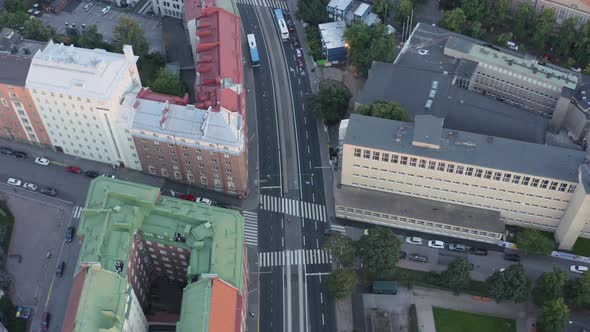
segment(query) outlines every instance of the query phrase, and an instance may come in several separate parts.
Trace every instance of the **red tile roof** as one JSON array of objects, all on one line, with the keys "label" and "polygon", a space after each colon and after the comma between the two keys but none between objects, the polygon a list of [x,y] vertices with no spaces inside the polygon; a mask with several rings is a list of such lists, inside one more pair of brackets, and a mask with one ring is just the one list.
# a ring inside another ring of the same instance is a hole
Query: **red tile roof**
[{"label": "red tile roof", "polygon": [[148,88],[142,88],[138,94],[137,98],[155,101],[164,102],[169,101],[170,104],[180,105],[184,106],[188,104],[189,100],[188,93],[185,93],[184,97],[181,97],[163,94],[157,93],[152,91]]},{"label": "red tile roof", "polygon": [[73,284],[71,289],[70,296],[65,319],[63,325],[63,332],[70,332],[74,331],[76,319],[80,298],[86,278],[87,274],[87,270],[86,266],[82,266],[79,273],[74,277]]},{"label": "red tile roof", "polygon": [[238,310],[238,290],[234,287],[218,278],[214,278],[211,297],[211,301],[209,325],[209,332],[230,332],[237,331],[236,326],[240,326],[240,314]]}]

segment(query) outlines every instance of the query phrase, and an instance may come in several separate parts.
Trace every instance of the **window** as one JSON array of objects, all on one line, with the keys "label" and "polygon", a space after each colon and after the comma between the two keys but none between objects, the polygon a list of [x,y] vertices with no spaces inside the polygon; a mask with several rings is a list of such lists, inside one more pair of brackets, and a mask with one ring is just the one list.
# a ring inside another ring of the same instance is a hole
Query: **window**
[{"label": "window", "polygon": [[456,173],[459,174],[463,174],[464,172],[464,166],[462,166],[458,165],[457,168]]},{"label": "window", "polygon": [[547,180],[542,180],[540,187],[544,189],[546,189],[549,183],[549,181]]},{"label": "window", "polygon": [[441,163],[443,162],[439,163],[438,162],[438,166],[437,170],[439,171],[443,171],[444,173],[445,169],[445,165],[446,167],[445,163]]},{"label": "window", "polygon": [[453,164],[449,164],[448,166],[447,164],[447,172],[452,173],[454,173],[455,167]]},{"label": "window", "polygon": [[174,173],[174,177],[177,179],[182,179],[181,175],[179,171],[175,171]]},{"label": "window", "polygon": [[417,162],[417,158],[410,158],[410,163],[409,165],[413,167],[416,167]]},{"label": "window", "polygon": [[379,160],[380,158],[380,153],[375,151],[373,153],[373,160]]},{"label": "window", "polygon": [[354,151],[354,157],[361,157],[361,149],[357,148],[355,148]]},{"label": "window", "polygon": [[538,187],[539,183],[539,179],[537,178],[533,178],[531,184],[532,187]]},{"label": "window", "polygon": [[568,189],[568,193],[573,193],[575,191],[576,187],[576,185],[569,185]]},{"label": "window", "polygon": [[396,163],[396,164],[398,163],[398,159],[399,159],[398,155],[394,155],[396,154],[392,155],[391,161],[392,163]]},{"label": "window", "polygon": [[474,175],[473,174],[474,168],[471,167],[467,167],[466,170],[465,175],[470,176]]},{"label": "window", "polygon": [[363,150],[363,158],[368,159],[370,159],[370,154],[371,154],[369,150]]},{"label": "window", "polygon": [[389,154],[387,153],[382,153],[381,160],[385,162],[389,162]]},{"label": "window", "polygon": [[494,172],[494,178],[492,178],[496,181],[500,181],[501,177],[501,173],[499,172]]},{"label": "window", "polygon": [[402,156],[400,160],[400,164],[403,165],[407,165],[408,159],[408,157],[404,156]]},{"label": "window", "polygon": [[224,154],[224,158],[227,159],[231,158],[230,157],[230,155],[228,154]]},{"label": "window", "polygon": [[156,170],[154,166],[148,166],[149,173],[154,175],[156,174]]},{"label": "window", "polygon": [[511,178],[511,174],[507,173],[505,175],[504,173],[503,182],[510,182]]},{"label": "window", "polygon": [[557,188],[558,182],[551,182],[549,189],[552,190],[556,190]]},{"label": "window", "polygon": [[199,168],[205,168],[205,165],[202,163],[200,163],[199,166]]},{"label": "window", "polygon": [[559,191],[561,192],[565,192],[567,187],[567,184],[563,183],[561,183],[559,187]]},{"label": "window", "polygon": [[422,159],[420,159],[419,164],[419,168],[425,168],[426,166],[426,160]]},{"label": "window", "polygon": [[436,162],[432,161],[429,161],[428,163],[428,167],[430,170],[434,170],[436,166]]},{"label": "window", "polygon": [[519,184],[521,179],[521,176],[517,175],[515,175],[512,180],[512,183]]},{"label": "window", "polygon": [[530,178],[531,177],[523,177],[522,184],[523,185],[527,186],[528,184],[529,186]]},{"label": "window", "polygon": [[161,168],[161,175],[167,177],[168,175],[168,170],[165,168]]}]

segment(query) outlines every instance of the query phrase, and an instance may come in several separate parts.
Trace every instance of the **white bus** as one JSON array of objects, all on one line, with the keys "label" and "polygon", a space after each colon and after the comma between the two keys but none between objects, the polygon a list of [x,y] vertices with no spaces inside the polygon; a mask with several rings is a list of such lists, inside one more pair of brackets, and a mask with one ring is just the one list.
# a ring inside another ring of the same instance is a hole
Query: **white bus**
[{"label": "white bus", "polygon": [[277,8],[276,10],[275,8],[275,14],[280,32],[282,40],[288,40],[289,38],[289,33],[287,25],[283,15],[282,10]]}]

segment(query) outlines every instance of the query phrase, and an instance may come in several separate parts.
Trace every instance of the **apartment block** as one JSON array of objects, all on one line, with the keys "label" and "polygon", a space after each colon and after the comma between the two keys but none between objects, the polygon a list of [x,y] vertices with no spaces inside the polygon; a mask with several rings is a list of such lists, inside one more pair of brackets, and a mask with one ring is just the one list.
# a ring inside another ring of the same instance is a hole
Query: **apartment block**
[{"label": "apartment block", "polygon": [[181,19],[184,14],[184,2],[180,0],[151,0],[153,10],[156,15],[161,16],[168,16],[177,18]]},{"label": "apartment block", "polygon": [[[497,241],[501,232],[500,224],[508,224],[534,228],[556,232],[556,239],[562,249],[570,249],[578,236],[590,238],[590,223],[583,217],[588,211],[585,193],[585,178],[582,170],[587,168],[585,154],[581,151],[465,132],[443,128],[444,119],[430,115],[419,115],[414,118],[414,124],[369,117],[353,114],[343,128],[341,184],[344,188],[336,194],[336,216],[371,222],[375,212],[381,221],[400,227],[435,232],[446,230],[448,234],[480,241],[487,237],[487,242]],[[486,216],[478,218],[449,218],[449,213],[463,210],[463,215]],[[366,193],[342,199],[354,191],[349,188],[362,188]],[[407,201],[401,196],[410,196],[424,201]],[[490,212],[499,212],[499,219],[495,221]],[[366,199],[354,199],[367,195],[372,198],[368,204]],[[431,224],[430,228],[420,225],[418,221]],[[363,217],[366,211],[372,218],[360,217],[357,208]],[[576,195],[584,198],[574,204]],[[468,213],[464,212],[465,207],[476,210]],[[411,207],[417,205],[423,208],[416,208],[414,214]],[[377,195],[377,193],[390,193],[394,195]],[[406,203],[392,203],[401,200]]]},{"label": "apartment block", "polygon": [[26,143],[50,147],[51,141],[38,111],[28,90],[25,86],[26,79],[29,68],[31,64],[31,58],[19,55],[0,54],[0,137]]},{"label": "apartment block", "polygon": [[586,0],[513,0],[513,4],[515,8],[522,3],[529,3],[538,14],[546,9],[554,9],[557,23],[561,23],[566,19],[574,17],[576,18],[579,25],[586,23],[590,18],[590,1]]},{"label": "apartment block", "polygon": [[34,103],[41,117],[53,146],[58,151],[83,158],[120,166],[141,169],[139,160],[130,141],[130,135],[119,135],[113,125],[113,118],[117,112],[125,94],[141,84],[136,65],[138,57],[133,55],[132,46],[125,46],[123,54],[110,53],[99,49],[92,50],[57,44],[50,41],[43,50],[38,51],[33,57],[26,81],[26,87],[30,92]]},{"label": "apartment block", "polygon": [[[245,331],[247,304],[247,265],[244,248],[243,219],[239,212],[161,196],[159,188],[106,178],[98,178],[91,183],[78,231],[82,243],[63,331],[147,331],[150,323],[162,323],[161,317],[174,318],[177,332],[211,331],[224,332]],[[162,277],[183,287],[177,300],[182,304],[178,312],[167,312],[162,315],[154,310],[153,283]]]}]

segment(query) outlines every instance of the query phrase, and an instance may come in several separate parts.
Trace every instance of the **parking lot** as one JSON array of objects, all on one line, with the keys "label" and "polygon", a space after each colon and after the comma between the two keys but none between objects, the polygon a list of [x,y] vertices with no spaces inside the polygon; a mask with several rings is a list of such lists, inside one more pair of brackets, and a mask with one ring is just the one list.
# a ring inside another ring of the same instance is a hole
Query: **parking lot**
[{"label": "parking lot", "polygon": [[150,51],[164,53],[162,37],[162,24],[159,18],[151,16],[141,16],[137,14],[121,11],[116,7],[112,7],[110,11],[104,16],[101,12],[106,5],[101,2],[94,3],[90,9],[86,10],[83,7],[90,2],[82,2],[71,12],[64,11],[58,14],[45,14],[40,18],[45,24],[51,26],[56,29],[58,33],[65,34],[66,24],[75,24],[79,32],[83,24],[87,26],[96,25],[98,30],[103,36],[105,41],[109,42],[113,42],[113,29],[117,24],[121,17],[126,17],[132,19],[137,22],[144,33],[147,41],[150,46]]}]

